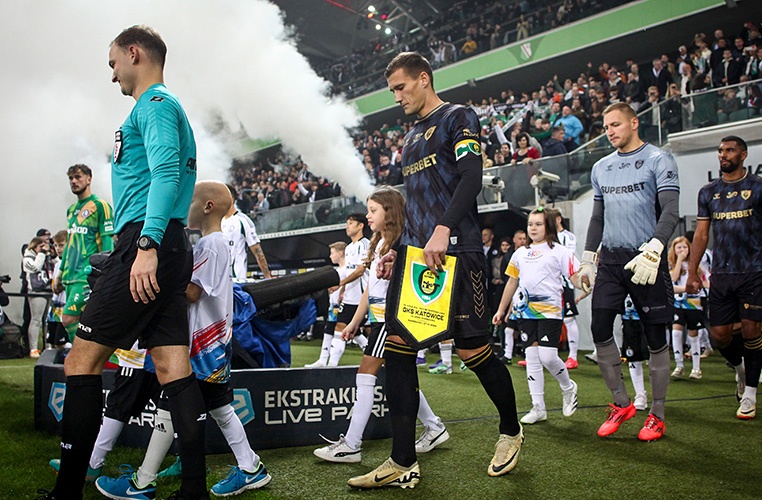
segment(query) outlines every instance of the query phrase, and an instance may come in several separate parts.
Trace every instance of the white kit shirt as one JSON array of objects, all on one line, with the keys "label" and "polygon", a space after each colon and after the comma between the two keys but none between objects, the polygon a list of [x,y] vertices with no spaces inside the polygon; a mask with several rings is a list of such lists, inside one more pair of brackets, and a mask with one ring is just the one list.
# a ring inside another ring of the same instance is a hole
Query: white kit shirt
[{"label": "white kit shirt", "polygon": [[559,244],[555,244],[552,249],[547,243],[537,244],[532,244],[529,248],[521,247],[515,251],[505,272],[508,276],[518,280],[519,290],[523,296],[519,304],[514,304],[521,319],[563,319],[562,293],[566,279],[570,278],[579,269],[579,262],[570,250]]},{"label": "white kit shirt", "polygon": [[[362,238],[356,242],[348,244],[345,249],[345,266],[348,275],[352,274],[359,266],[362,266],[367,254],[370,241],[366,238]],[[368,284],[368,270],[362,276],[354,281],[345,285],[343,297],[343,304],[358,305]]]},{"label": "white kit shirt", "polygon": [[222,231],[229,241],[229,251],[232,262],[232,274],[233,278],[245,279],[247,276],[247,248],[260,242],[253,221],[246,215],[237,210],[232,216],[222,219],[221,224]]}]

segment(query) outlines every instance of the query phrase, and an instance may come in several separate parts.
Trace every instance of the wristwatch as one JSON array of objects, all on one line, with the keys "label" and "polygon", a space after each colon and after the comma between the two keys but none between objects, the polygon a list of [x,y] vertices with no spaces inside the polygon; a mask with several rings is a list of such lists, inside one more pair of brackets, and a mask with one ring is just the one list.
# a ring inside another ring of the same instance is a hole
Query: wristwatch
[{"label": "wristwatch", "polygon": [[138,248],[145,251],[151,249],[158,249],[160,245],[151,238],[147,236],[143,235],[138,238],[137,243]]}]

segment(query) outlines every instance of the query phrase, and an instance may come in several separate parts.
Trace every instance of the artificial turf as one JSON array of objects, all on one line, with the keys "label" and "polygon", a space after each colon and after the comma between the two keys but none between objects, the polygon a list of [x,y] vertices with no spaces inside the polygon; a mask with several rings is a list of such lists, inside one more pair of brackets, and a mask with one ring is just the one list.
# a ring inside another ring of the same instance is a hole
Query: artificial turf
[{"label": "artificial turf", "polygon": [[[635,437],[647,414],[641,411],[614,435],[604,439],[596,437],[596,428],[603,422],[610,397],[595,366],[581,358],[579,368],[571,371],[572,378],[579,384],[579,410],[567,419],[560,413],[561,395],[556,380],[545,373],[548,421],[525,427],[526,440],[517,469],[505,477],[491,478],[485,473],[497,438],[497,415],[473,373],[459,371],[457,357],[452,375],[429,375],[423,367],[419,369],[420,385],[432,407],[449,428],[450,440],[430,453],[419,456],[422,480],[414,490],[355,491],[346,486],[347,478],[370,471],[389,456],[391,440],[366,440],[363,445],[363,459],[361,464],[330,464],[313,457],[311,447],[258,450],[274,480],[261,491],[247,492],[238,498],[276,499],[417,498],[487,499],[504,498],[538,499],[609,498],[725,498],[732,499],[759,498],[760,484],[759,468],[762,448],[762,418],[742,422],[735,417],[736,405],[733,375],[719,355],[702,360],[703,380],[678,379],[670,383],[666,413],[666,436],[658,442],[642,443]],[[48,460],[58,456],[59,439],[55,435],[33,430],[33,360],[0,360],[0,499],[35,498],[37,488],[50,488],[54,483],[54,475],[47,465]],[[117,448],[109,455],[104,473],[117,476],[121,462],[138,466],[142,458],[142,450]],[[520,415],[531,408],[524,370],[515,365],[511,367]],[[301,366],[316,359],[320,341],[293,342],[293,366]],[[209,486],[225,476],[234,459],[232,454],[208,456]],[[180,485],[177,479],[159,481],[157,498],[165,498]],[[341,365],[358,364],[361,355],[357,348],[348,348]],[[85,499],[103,498],[92,485],[85,488]],[[438,358],[430,354],[429,362]]]}]

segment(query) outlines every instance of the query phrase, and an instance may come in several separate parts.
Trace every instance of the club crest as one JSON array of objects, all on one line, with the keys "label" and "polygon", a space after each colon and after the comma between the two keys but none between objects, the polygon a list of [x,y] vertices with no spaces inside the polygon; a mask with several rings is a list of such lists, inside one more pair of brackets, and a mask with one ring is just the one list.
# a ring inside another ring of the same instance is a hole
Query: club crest
[{"label": "club crest", "polygon": [[445,270],[439,272],[438,276],[436,275],[423,264],[412,262],[410,277],[412,283],[412,287],[418,299],[425,305],[434,302],[440,297],[444,290],[444,286],[449,273]]}]

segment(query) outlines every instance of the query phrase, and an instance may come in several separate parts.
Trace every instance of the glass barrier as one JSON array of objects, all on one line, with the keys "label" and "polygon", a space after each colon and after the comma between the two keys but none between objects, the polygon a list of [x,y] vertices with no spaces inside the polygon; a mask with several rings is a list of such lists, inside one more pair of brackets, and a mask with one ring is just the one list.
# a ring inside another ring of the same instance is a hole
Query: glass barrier
[{"label": "glass barrier", "polygon": [[340,224],[344,224],[348,215],[358,212],[365,213],[367,209],[364,204],[353,197],[336,197],[308,203],[304,203],[261,212],[253,211],[250,215],[255,222],[258,234],[265,234]]},{"label": "glass barrier", "polygon": [[[604,134],[594,138],[568,154],[534,160],[526,164],[496,166],[483,171],[483,189],[477,199],[479,206],[503,202],[516,207],[535,207],[537,192],[549,202],[573,199],[591,189],[590,175],[594,163],[615,150]],[[638,111],[640,138],[661,147],[667,142],[669,134],[758,117],[762,103],[762,79],[731,86],[695,92],[685,96],[677,95],[661,101],[656,106],[645,102]],[[364,202],[352,197],[338,197],[271,210],[260,214],[255,212],[251,214],[256,223],[258,233],[264,234],[340,224],[344,223],[348,214],[366,211]],[[532,178],[541,171],[550,175],[538,175],[537,188],[532,185]],[[397,186],[403,193],[405,187]]]}]

